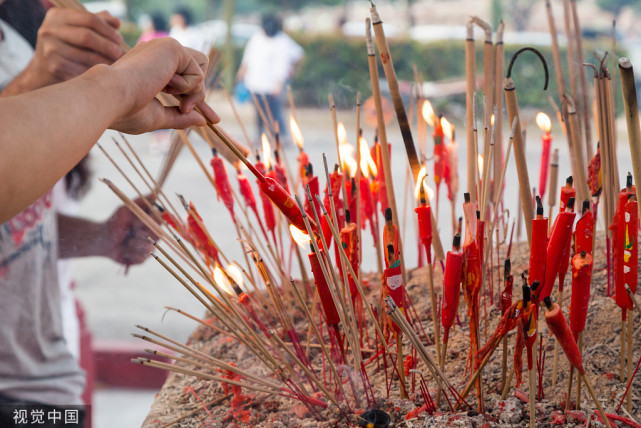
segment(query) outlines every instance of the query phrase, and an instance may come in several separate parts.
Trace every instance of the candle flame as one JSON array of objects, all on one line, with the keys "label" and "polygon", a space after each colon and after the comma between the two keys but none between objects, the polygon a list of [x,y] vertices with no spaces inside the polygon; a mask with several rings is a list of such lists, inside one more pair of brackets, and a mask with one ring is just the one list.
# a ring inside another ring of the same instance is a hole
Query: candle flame
[{"label": "candle flame", "polygon": [[434,191],[428,186],[426,181],[427,175],[427,166],[422,166],[418,174],[414,192],[416,200],[419,201],[420,199],[420,191],[422,186],[428,201],[432,200],[434,195]]},{"label": "candle flame", "polygon": [[269,169],[271,166],[271,147],[267,137],[265,133],[261,134],[262,145],[263,165],[264,163],[266,169]]},{"label": "candle flame", "polygon": [[337,132],[339,144],[347,144],[347,134],[344,126],[342,122],[339,122],[337,126]]},{"label": "candle flame", "polygon": [[360,151],[361,161],[360,165],[362,174],[366,177],[369,177],[369,173],[376,177],[378,173],[376,165],[374,161],[371,156],[369,147],[366,140],[361,136],[359,140],[360,144]]},{"label": "candle flame", "polygon": [[444,116],[441,120],[441,125],[444,133],[447,138],[451,141],[453,140],[454,127]]},{"label": "candle flame", "polygon": [[230,282],[221,268],[217,265],[214,270],[214,280],[219,287],[228,294],[232,296],[234,295],[234,292]]},{"label": "candle flame", "polygon": [[300,129],[293,115],[290,114],[290,128],[292,137],[297,146],[302,150],[304,145],[304,140]]},{"label": "candle flame", "polygon": [[243,276],[241,271],[237,266],[233,264],[229,264],[227,267],[227,274],[241,287],[241,289],[244,284]]},{"label": "candle flame", "polygon": [[482,154],[479,154],[478,157],[477,161],[478,163],[478,171],[483,171],[484,159]]},{"label": "candle flame", "polygon": [[310,236],[296,227],[294,225],[290,224],[289,229],[290,229],[290,233],[295,242],[301,247],[304,248],[308,245],[309,245],[311,241]]},{"label": "candle flame", "polygon": [[490,118],[490,125],[493,126],[494,126],[495,120],[495,116],[493,113]]},{"label": "candle flame", "polygon": [[549,117],[549,116],[542,112],[539,112],[536,116],[536,122],[540,129],[545,132],[550,132],[551,128],[551,121]]},{"label": "candle flame", "polygon": [[426,99],[423,103],[422,110],[422,114],[423,118],[430,127],[434,127],[437,119],[436,115],[434,111],[431,103],[427,100]]}]

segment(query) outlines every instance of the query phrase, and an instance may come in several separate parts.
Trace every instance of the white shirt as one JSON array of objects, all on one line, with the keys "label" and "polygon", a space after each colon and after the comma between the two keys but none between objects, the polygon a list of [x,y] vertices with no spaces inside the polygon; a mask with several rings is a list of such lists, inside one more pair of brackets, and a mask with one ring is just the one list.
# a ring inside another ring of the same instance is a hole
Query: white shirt
[{"label": "white shirt", "polygon": [[6,87],[19,73],[23,71],[32,59],[34,52],[32,47],[23,37],[4,21],[0,19],[0,30],[2,33],[2,38],[0,41],[0,89]]},{"label": "white shirt", "polygon": [[295,65],[304,55],[303,49],[285,33],[281,31],[273,37],[269,37],[261,30],[253,35],[246,46],[241,64],[246,65],[246,72],[244,78],[245,86],[252,92],[262,94],[276,94],[281,91],[287,78],[292,74]]},{"label": "white shirt", "polygon": [[204,34],[198,29],[194,27],[179,28],[175,26],[170,29],[169,36],[180,42],[184,46],[201,52],[207,54],[209,49],[209,45],[205,38]]}]

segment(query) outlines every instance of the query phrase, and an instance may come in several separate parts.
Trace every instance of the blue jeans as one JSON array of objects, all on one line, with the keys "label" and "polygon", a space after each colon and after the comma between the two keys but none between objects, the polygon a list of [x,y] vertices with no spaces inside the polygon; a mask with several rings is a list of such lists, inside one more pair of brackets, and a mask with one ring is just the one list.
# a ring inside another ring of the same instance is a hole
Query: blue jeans
[{"label": "blue jeans", "polygon": [[[266,120],[270,120],[269,112],[271,112],[271,116],[275,122],[278,122],[279,126],[279,133],[281,137],[287,134],[287,129],[283,120],[282,113],[282,102],[280,94],[279,95],[265,94],[261,94],[255,93],[256,96],[265,116]],[[260,142],[261,135],[265,130],[265,125],[255,105],[257,119],[258,137],[258,141]],[[273,135],[276,131],[271,127],[268,127]]]}]

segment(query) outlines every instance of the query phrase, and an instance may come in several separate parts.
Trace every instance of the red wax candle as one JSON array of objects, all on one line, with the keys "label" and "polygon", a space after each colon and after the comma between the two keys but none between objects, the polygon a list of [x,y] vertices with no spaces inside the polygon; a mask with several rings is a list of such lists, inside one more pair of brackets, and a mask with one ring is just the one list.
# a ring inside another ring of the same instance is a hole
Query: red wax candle
[{"label": "red wax candle", "polygon": [[560,200],[559,211],[561,213],[565,212],[567,203],[570,198],[576,198],[576,190],[573,186],[573,177],[571,176],[566,179],[566,185],[561,188]]},{"label": "red wax candle", "polygon": [[[348,223],[340,232],[341,244],[348,258],[353,271],[357,273],[359,269],[359,245],[357,227],[356,223]],[[353,303],[359,294],[355,283],[355,279],[350,275],[348,270],[345,274],[347,274],[349,287]],[[343,266],[340,262],[339,265]],[[344,281],[344,274],[343,278]]]},{"label": "red wax candle", "polygon": [[480,213],[477,209],[477,239],[479,254],[479,258],[482,264],[483,263],[484,257],[484,244],[485,222],[479,219]]},{"label": "red wax candle", "polygon": [[542,198],[545,194],[547,181],[549,164],[550,153],[552,138],[551,132],[547,131],[542,136],[542,148],[540,169],[539,184],[539,193]]},{"label": "red wax candle", "polygon": [[308,256],[315,282],[326,318],[329,325],[336,325],[340,323],[340,318],[327,283],[323,274],[319,259],[315,252],[312,251]]},{"label": "red wax candle", "polygon": [[309,160],[308,155],[301,149],[297,158],[299,165],[298,171],[299,173],[299,178],[301,182],[305,182],[304,181],[306,177],[306,171]]},{"label": "red wax candle", "polygon": [[570,322],[570,328],[576,341],[578,337],[585,327],[589,300],[590,298],[590,287],[593,264],[593,260],[591,254],[585,253],[576,254],[572,259],[572,289],[570,310],[569,314]]},{"label": "red wax candle", "polygon": [[[550,303],[545,313],[545,319],[549,329],[554,334],[571,365],[577,369],[580,374],[584,375],[584,369],[582,365],[582,358],[575,340],[559,306],[557,303],[552,304]],[[550,301],[548,300],[546,304]]]},{"label": "red wax candle", "polygon": [[447,342],[449,334],[449,331],[455,320],[459,304],[460,290],[460,285],[462,280],[463,266],[463,254],[460,250],[460,236],[455,236],[455,242],[453,250],[447,252],[446,259],[445,270],[443,284],[443,299],[441,319],[444,330],[444,341]]},{"label": "red wax candle", "polygon": [[[392,215],[391,208],[389,208],[385,211],[385,215],[386,221],[384,226],[383,237],[383,244],[386,249],[391,245],[394,250],[393,256],[393,260],[397,260],[399,257],[399,235],[398,228],[393,224],[392,219]],[[385,262],[387,268],[389,266],[388,257],[385,257]]]},{"label": "red wax candle", "polygon": [[239,192],[243,198],[248,207],[249,207],[255,212],[257,212],[257,206],[255,197],[253,191],[249,182],[246,176],[239,170],[237,172],[237,179],[239,187]]},{"label": "red wax candle", "polygon": [[514,278],[511,274],[511,266],[510,259],[506,259],[505,264],[504,272],[505,286],[502,292],[500,301],[501,305],[500,309],[503,315],[512,305],[512,299]]},{"label": "red wax candle", "polygon": [[545,270],[545,280],[542,286],[536,292],[539,297],[538,301],[542,300],[546,297],[550,296],[557,274],[559,271],[562,259],[562,255],[571,237],[573,224],[576,214],[572,212],[561,212],[556,217],[547,246]]},{"label": "red wax candle", "polygon": [[365,229],[365,218],[370,222],[370,227],[374,228],[373,227],[373,219],[372,219],[374,208],[374,203],[369,180],[367,177],[361,175],[360,180],[360,184],[359,188],[360,194],[360,204],[362,220],[361,227],[363,229]]},{"label": "red wax candle", "polygon": [[418,219],[418,224],[419,238],[421,242],[425,247],[427,253],[428,263],[431,262],[431,251],[432,235],[431,212],[431,206],[423,204],[415,209]]},{"label": "red wax candle", "polygon": [[[315,196],[319,194],[319,180],[317,176],[306,177],[306,183],[309,187],[310,192],[312,196],[315,210],[319,217],[319,219],[322,214],[318,201]],[[305,197],[304,202],[304,208],[306,212],[310,218],[315,218],[313,211],[309,203],[309,199]]]},{"label": "red wax candle", "polygon": [[[218,252],[216,248],[210,240],[205,232],[201,227],[202,221],[202,217],[198,214],[192,202],[190,205],[191,211],[188,215],[187,221],[188,225],[189,235],[193,238],[192,240],[200,250],[217,263],[220,264],[218,256]],[[193,216],[191,212],[195,213]]]},{"label": "red wax candle", "polygon": [[592,254],[593,248],[594,218],[588,204],[588,209],[583,211],[583,215],[577,222],[575,229],[575,253],[578,254],[584,251],[588,254]]}]

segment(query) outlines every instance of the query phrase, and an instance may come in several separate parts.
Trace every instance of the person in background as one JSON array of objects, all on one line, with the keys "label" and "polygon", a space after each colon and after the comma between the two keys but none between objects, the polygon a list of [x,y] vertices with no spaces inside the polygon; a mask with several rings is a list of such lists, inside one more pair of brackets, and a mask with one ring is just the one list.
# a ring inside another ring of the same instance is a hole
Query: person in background
[{"label": "person in background", "polygon": [[[262,30],[255,33],[250,39],[245,48],[240,68],[237,74],[237,81],[243,81],[248,90],[256,95],[261,103],[263,110],[269,109],[275,121],[279,123],[280,133],[285,134],[287,129],[284,125],[282,114],[282,99],[287,80],[293,75],[296,64],[305,56],[302,48],[286,34],[282,31],[282,21],[277,15],[267,14],[262,17]],[[258,138],[260,142],[260,136],[264,129],[264,126],[257,111]],[[262,102],[266,99],[266,105]]]},{"label": "person in background", "polygon": [[170,29],[169,36],[177,40],[184,46],[201,52],[207,54],[209,47],[204,35],[200,30],[193,25],[193,19],[191,11],[189,9],[182,7],[178,7],[174,12],[170,19]]},{"label": "person in background", "polygon": [[163,15],[158,12],[155,12],[150,15],[144,15],[140,20],[139,24],[143,31],[137,42],[139,43],[148,41],[156,38],[167,37],[170,35],[167,31],[167,23]]}]

